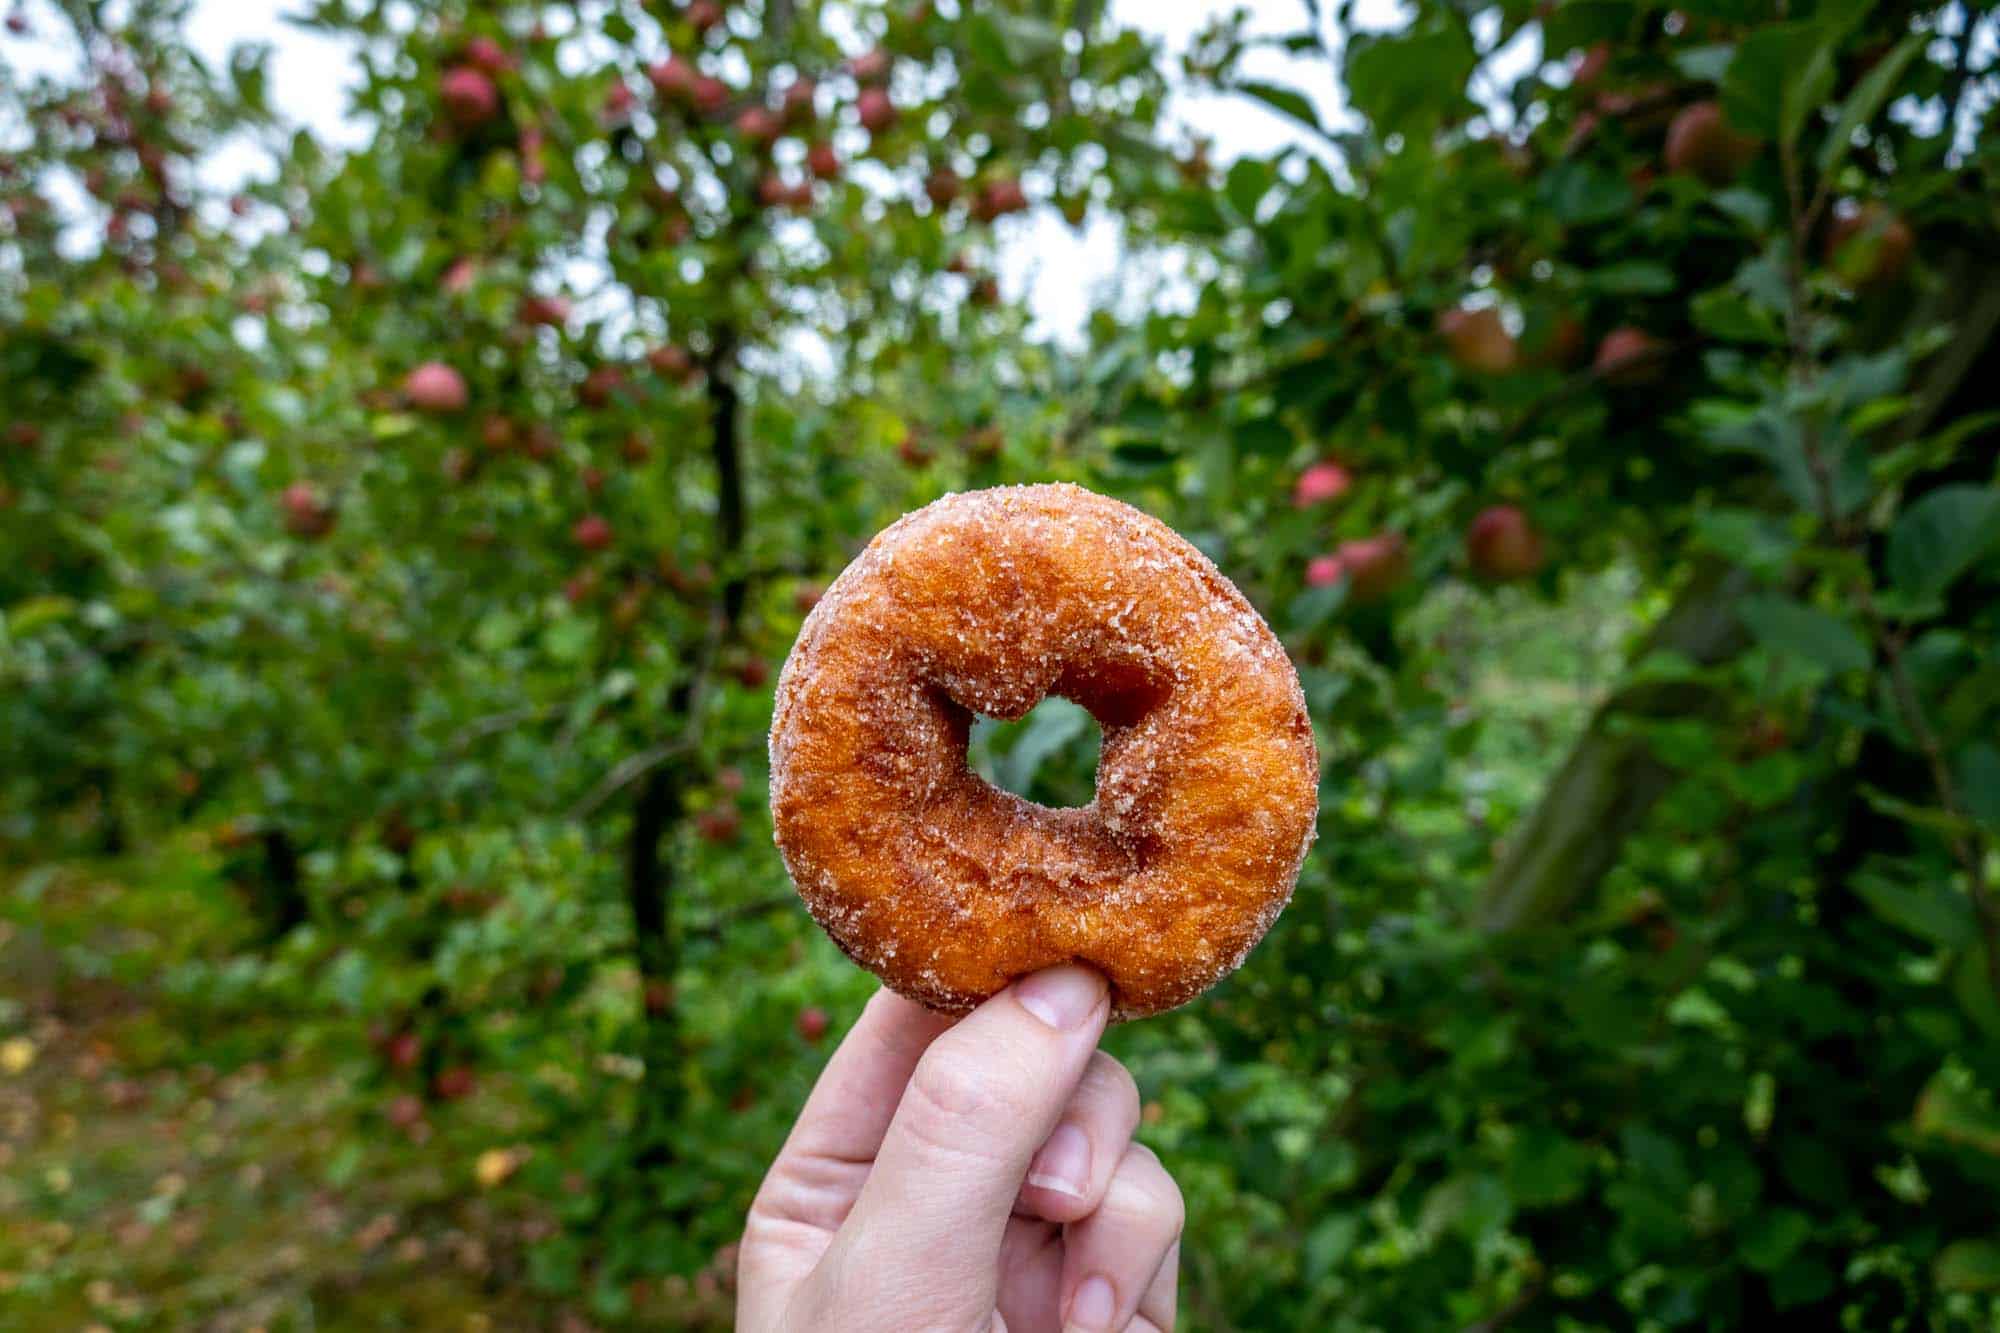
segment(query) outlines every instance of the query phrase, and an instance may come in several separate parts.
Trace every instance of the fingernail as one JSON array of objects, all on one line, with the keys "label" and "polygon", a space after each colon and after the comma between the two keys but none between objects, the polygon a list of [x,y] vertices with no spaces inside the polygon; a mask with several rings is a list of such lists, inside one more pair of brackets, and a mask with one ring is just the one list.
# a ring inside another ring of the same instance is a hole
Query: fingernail
[{"label": "fingernail", "polygon": [[1038,972],[1016,983],[1015,996],[1022,1007],[1053,1029],[1065,1031],[1080,1027],[1095,1011],[1105,996],[1105,982],[1096,972],[1074,965],[1062,965]]},{"label": "fingernail", "polygon": [[1109,1281],[1102,1276],[1092,1276],[1080,1285],[1072,1298],[1068,1318],[1064,1326],[1064,1333],[1102,1333],[1110,1328],[1115,1312],[1115,1293]]},{"label": "fingernail", "polygon": [[1026,1180],[1031,1185],[1077,1198],[1082,1198],[1088,1181],[1091,1152],[1088,1138],[1078,1126],[1064,1122],[1056,1128],[1034,1158]]}]

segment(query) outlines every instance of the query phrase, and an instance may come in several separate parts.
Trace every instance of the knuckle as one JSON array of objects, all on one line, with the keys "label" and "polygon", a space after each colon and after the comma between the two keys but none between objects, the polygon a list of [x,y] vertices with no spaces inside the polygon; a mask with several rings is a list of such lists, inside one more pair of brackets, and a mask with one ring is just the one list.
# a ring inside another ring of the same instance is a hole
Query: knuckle
[{"label": "knuckle", "polygon": [[1122,1114],[1129,1112],[1132,1119],[1137,1119],[1140,1101],[1136,1080],[1121,1062],[1101,1051],[1094,1053],[1087,1067],[1085,1076],[1086,1082]]},{"label": "knuckle", "polygon": [[1013,1092],[999,1070],[974,1061],[945,1058],[946,1052],[937,1052],[919,1061],[908,1086],[908,1111],[912,1130],[927,1137],[934,1135],[947,1144],[964,1140],[967,1127],[1014,1123],[1024,1112],[1019,1096]]},{"label": "knuckle", "polygon": [[1185,1202],[1177,1183],[1152,1151],[1141,1144],[1134,1143],[1125,1168],[1119,1172],[1117,1187],[1119,1210],[1133,1216],[1142,1217],[1176,1237],[1181,1236],[1185,1223]]}]

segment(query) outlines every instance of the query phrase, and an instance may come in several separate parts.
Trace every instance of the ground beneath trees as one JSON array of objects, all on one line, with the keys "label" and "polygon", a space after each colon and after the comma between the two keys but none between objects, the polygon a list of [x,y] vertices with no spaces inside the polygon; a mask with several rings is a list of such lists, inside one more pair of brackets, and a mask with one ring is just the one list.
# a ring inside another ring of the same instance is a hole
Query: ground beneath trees
[{"label": "ground beneath trees", "polygon": [[[589,1330],[603,1325],[532,1290],[525,1252],[558,1224],[542,1203],[507,1186],[532,1147],[504,1141],[513,1115],[498,1096],[479,1094],[402,1130],[320,1059],[288,1049],[282,1018],[206,1022],[125,973],[169,949],[156,933],[119,918],[120,884],[70,871],[8,877],[0,908],[0,1307],[9,1330],[203,1329],[224,1333],[287,1329]],[[633,1326],[726,1328],[729,1297],[711,1277],[696,1290],[674,1280],[633,1291]]]}]

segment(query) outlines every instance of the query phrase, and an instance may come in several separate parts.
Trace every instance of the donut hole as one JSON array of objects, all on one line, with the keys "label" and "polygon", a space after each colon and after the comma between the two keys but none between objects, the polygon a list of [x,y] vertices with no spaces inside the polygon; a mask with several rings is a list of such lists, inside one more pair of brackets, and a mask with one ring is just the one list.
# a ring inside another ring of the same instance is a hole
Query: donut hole
[{"label": "donut hole", "polygon": [[1051,693],[1020,719],[1006,720],[974,714],[967,745],[967,766],[995,788],[1053,809],[1085,807],[1094,799],[1097,766],[1102,741],[1100,724],[1091,711],[1069,698]]}]

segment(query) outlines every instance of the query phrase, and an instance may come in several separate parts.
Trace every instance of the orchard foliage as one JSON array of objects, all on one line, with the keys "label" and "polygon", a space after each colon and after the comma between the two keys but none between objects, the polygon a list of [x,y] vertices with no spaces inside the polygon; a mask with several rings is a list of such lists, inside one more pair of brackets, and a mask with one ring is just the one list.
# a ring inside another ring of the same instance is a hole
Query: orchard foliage
[{"label": "orchard foliage", "polygon": [[[1162,516],[1212,554],[1265,612],[1299,661],[1324,755],[1320,836],[1291,909],[1239,977],[1187,1010],[1112,1034],[1149,1099],[1145,1131],[1189,1193],[1187,1320],[1197,1327],[1982,1327],[2000,1315],[2000,575],[1995,329],[2000,321],[1992,18],[1957,6],[1419,2],[1400,29],[1367,33],[1314,2],[1279,39],[1220,23],[1189,57],[1187,75],[1294,121],[1299,146],[1222,165],[1165,127],[1156,54],[1086,3],[311,4],[300,21],[352,44],[365,146],[335,153],[276,120],[254,52],[214,71],[187,50],[175,0],[137,0],[117,18],[65,4],[76,75],[6,83],[0,154],[0,837],[14,862],[113,858],[137,895],[199,895],[205,947],[160,961],[162,992],[194,1013],[284,1013],[291,1047],[347,1074],[360,1134],[442,1152],[497,1122],[475,1176],[547,1215],[526,1260],[535,1285],[625,1319],[636,1280],[673,1283],[683,1321],[718,1320],[741,1210],[833,1034],[870,987],[797,911],[768,838],[763,747],[774,671],[820,588],[887,519],[948,489],[1059,477],[1116,493]],[[1031,343],[995,283],[995,232],[1027,208],[1116,221],[1130,258],[1188,275],[1158,303],[1096,314],[1082,350]],[[974,739],[979,770],[1048,801],[1087,801],[1093,731],[1082,711],[1055,705]],[[277,168],[235,198],[205,194],[196,165],[228,133],[261,139]],[[1305,93],[1261,76],[1264,46],[1338,70],[1352,114],[1326,123]],[[201,871],[147,880],[151,851]]]}]

